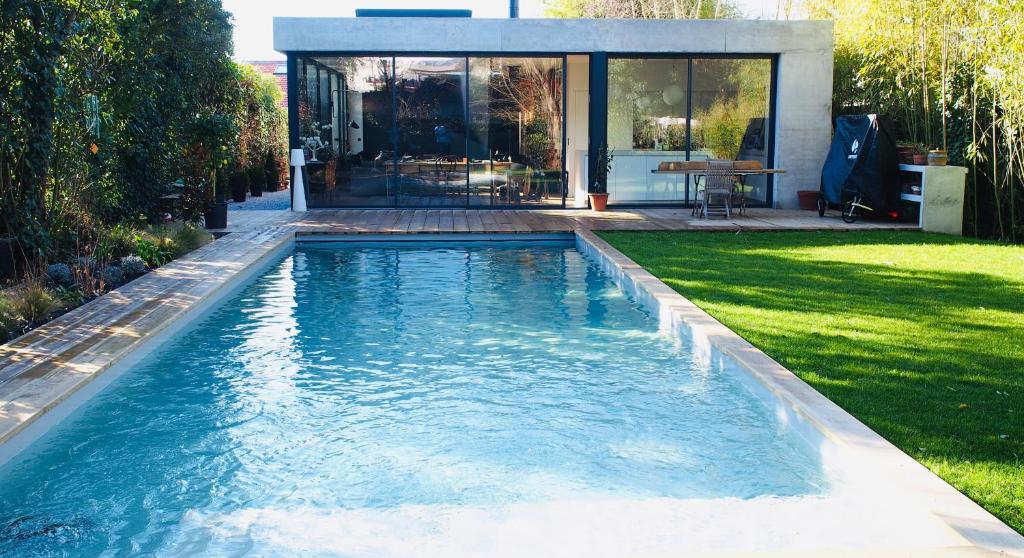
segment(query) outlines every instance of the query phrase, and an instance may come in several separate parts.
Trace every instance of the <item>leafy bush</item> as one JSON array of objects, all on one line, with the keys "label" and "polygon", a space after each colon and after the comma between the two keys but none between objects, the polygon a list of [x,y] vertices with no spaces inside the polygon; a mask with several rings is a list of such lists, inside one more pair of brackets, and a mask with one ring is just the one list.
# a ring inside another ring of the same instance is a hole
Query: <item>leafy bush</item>
[{"label": "leafy bush", "polygon": [[172,258],[172,250],[166,241],[157,241],[140,236],[136,238],[135,254],[141,258],[149,268],[153,268],[158,267],[164,264]]},{"label": "leafy bush", "polygon": [[264,171],[261,167],[253,167],[247,170],[250,186],[250,193],[255,196],[261,196],[266,186],[266,177]]},{"label": "leafy bush", "polygon": [[174,251],[174,257],[177,258],[182,256],[211,242],[214,238],[209,232],[202,228],[187,223],[182,225],[173,233]]},{"label": "leafy bush", "polygon": [[268,152],[265,157],[263,169],[264,173],[264,179],[266,183],[266,191],[275,191],[279,190],[281,175],[278,163],[273,153],[274,152]]},{"label": "leafy bush", "polygon": [[107,262],[114,261],[130,254],[136,249],[136,244],[137,232],[131,228],[120,224],[110,228],[100,231],[96,247],[93,254],[95,259],[101,262]]},{"label": "leafy bush", "polygon": [[121,286],[127,282],[123,270],[118,265],[109,265],[104,270],[102,274],[102,278],[107,287],[114,288]]},{"label": "leafy bush", "polygon": [[61,307],[68,308],[74,308],[81,305],[85,302],[85,297],[83,291],[78,285],[68,287],[56,287],[52,292],[57,299]]},{"label": "leafy bush", "polygon": [[30,284],[15,292],[13,298],[13,311],[23,321],[33,326],[42,324],[46,322],[57,305],[56,299],[41,284]]},{"label": "leafy bush", "polygon": [[120,260],[120,268],[127,281],[131,280],[145,274],[147,270],[146,264],[142,258],[137,255],[129,255]]},{"label": "leafy bush", "polygon": [[0,297],[0,342],[5,342],[20,333],[22,324],[20,318],[15,310],[11,301],[5,297]]},{"label": "leafy bush", "polygon": [[70,267],[64,263],[56,263],[48,265],[46,275],[50,283],[57,287],[62,287],[67,288],[73,286],[75,283],[74,275]]}]

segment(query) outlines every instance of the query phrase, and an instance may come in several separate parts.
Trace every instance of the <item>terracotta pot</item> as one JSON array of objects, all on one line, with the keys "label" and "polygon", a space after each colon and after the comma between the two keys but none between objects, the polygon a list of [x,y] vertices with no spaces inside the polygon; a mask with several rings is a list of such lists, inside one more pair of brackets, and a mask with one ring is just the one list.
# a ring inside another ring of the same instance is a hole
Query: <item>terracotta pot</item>
[{"label": "terracotta pot", "polygon": [[817,210],[818,201],[820,197],[820,192],[816,190],[802,190],[797,192],[798,197],[799,207],[802,210]]},{"label": "terracotta pot", "polygon": [[948,161],[948,156],[946,150],[936,149],[930,151],[927,156],[927,164],[931,166],[945,166]]},{"label": "terracotta pot", "polygon": [[591,206],[594,211],[605,211],[607,206],[608,194],[606,193],[591,193],[589,195]]},{"label": "terracotta pot", "polygon": [[913,165],[928,165],[928,155],[923,153],[915,153],[913,156]]}]

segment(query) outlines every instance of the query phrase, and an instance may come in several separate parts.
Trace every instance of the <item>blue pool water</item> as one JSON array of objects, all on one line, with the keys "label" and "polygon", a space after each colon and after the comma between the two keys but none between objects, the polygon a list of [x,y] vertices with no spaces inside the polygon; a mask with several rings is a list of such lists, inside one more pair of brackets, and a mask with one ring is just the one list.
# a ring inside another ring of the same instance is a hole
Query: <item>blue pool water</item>
[{"label": "blue pool water", "polygon": [[[273,555],[312,539],[267,534],[267,527],[291,521],[304,528],[337,514],[328,537],[335,542],[413,528],[406,513],[433,519],[454,509],[475,509],[488,518],[505,508],[573,501],[583,511],[587,502],[736,498],[822,494],[829,485],[817,449],[778,414],[775,403],[752,391],[749,379],[695,362],[689,348],[658,333],[657,322],[572,247],[345,248],[302,245],[192,329],[165,344],[0,470],[0,556],[170,555]],[[361,547],[341,545],[332,553],[359,556]]]}]

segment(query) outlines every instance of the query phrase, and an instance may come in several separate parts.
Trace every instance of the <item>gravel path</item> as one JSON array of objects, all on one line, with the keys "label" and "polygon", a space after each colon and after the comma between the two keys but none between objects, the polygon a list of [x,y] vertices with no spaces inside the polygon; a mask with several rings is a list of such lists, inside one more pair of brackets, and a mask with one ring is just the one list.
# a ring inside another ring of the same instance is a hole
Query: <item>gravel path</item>
[{"label": "gravel path", "polygon": [[229,202],[229,211],[246,210],[275,210],[290,209],[290,190],[286,189],[281,191],[273,192],[266,192],[260,197],[255,197],[249,196],[244,203]]}]

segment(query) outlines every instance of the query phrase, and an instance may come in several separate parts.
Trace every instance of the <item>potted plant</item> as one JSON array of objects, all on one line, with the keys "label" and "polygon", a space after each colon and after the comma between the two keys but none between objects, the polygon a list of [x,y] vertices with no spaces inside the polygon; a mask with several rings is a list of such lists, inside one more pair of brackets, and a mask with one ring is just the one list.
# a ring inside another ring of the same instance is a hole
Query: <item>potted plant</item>
[{"label": "potted plant", "polygon": [[607,179],[612,167],[612,163],[614,158],[614,154],[608,150],[606,144],[602,144],[598,151],[598,155],[595,167],[595,175],[589,191],[589,197],[591,206],[594,211],[605,211],[607,204],[608,195],[607,190]]},{"label": "potted plant", "polygon": [[249,178],[247,173],[242,171],[235,171],[230,175],[229,182],[232,194],[233,201],[240,203],[245,201],[247,192],[249,188]]},{"label": "potted plant", "polygon": [[222,229],[227,227],[227,204],[225,200],[225,191],[228,182],[226,174],[223,169],[214,174],[214,186],[215,198],[204,213],[204,220],[206,229]]},{"label": "potted plant", "polygon": [[254,197],[262,197],[266,182],[265,175],[262,168],[258,167],[252,167],[247,172],[249,179],[249,192]]},{"label": "potted plant", "polygon": [[927,151],[922,144],[918,144],[915,146],[915,150],[912,157],[912,161],[914,165],[928,165],[928,156]]},{"label": "potted plant", "polygon": [[266,186],[266,191],[278,191],[280,188],[280,177],[278,164],[272,152],[268,152],[265,157],[263,169]]}]

